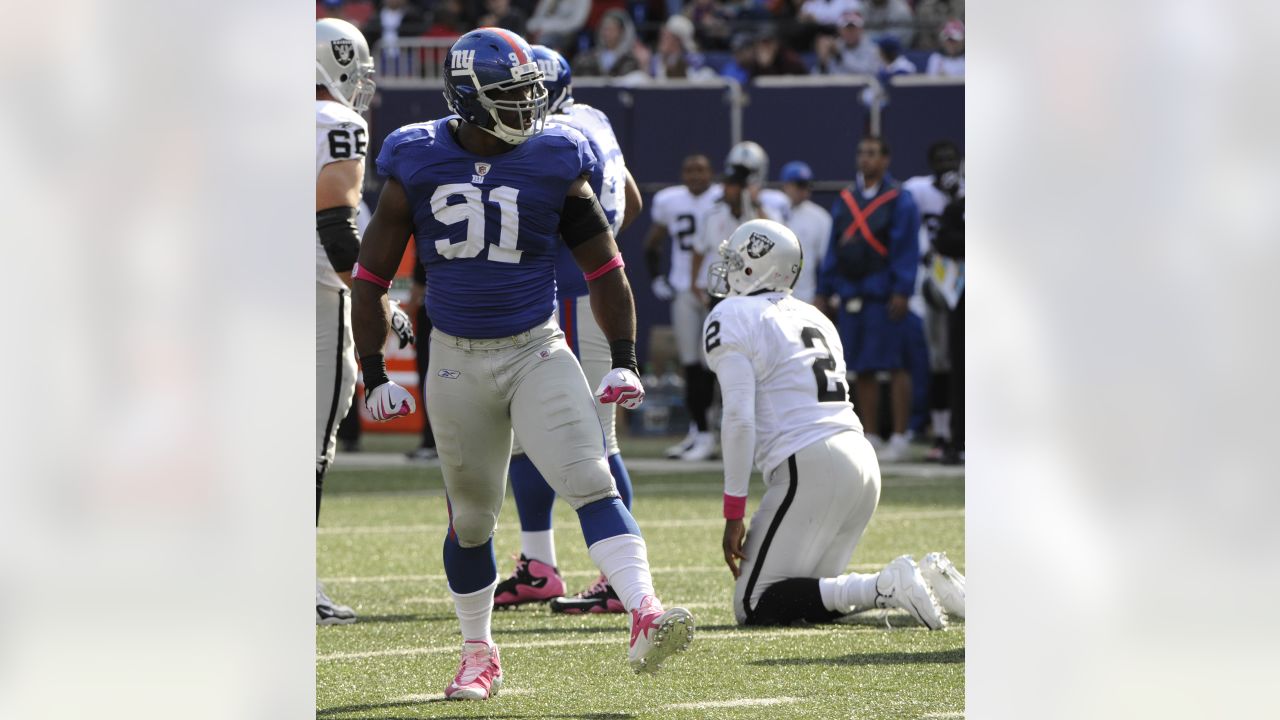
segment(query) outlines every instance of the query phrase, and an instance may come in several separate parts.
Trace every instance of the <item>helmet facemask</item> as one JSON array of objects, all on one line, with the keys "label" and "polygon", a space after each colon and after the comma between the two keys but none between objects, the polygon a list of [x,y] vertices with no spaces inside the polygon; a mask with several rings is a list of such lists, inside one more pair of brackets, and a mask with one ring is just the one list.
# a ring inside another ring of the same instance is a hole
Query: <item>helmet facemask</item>
[{"label": "helmet facemask", "polygon": [[708,293],[714,297],[725,298],[734,291],[729,279],[729,274],[742,272],[745,267],[745,262],[740,254],[729,246],[729,242],[727,239],[720,244],[718,250],[721,260],[711,264],[708,271]]},{"label": "helmet facemask", "polygon": [[[488,113],[492,121],[492,128],[480,124],[481,129],[510,144],[517,145],[542,132],[548,112],[548,93],[542,82],[543,74],[536,63],[531,62],[512,68],[513,79],[478,87],[478,96],[481,107]],[[527,89],[533,92],[525,99],[494,99],[490,94]],[[516,126],[508,125],[503,119],[503,114],[515,116]]]}]

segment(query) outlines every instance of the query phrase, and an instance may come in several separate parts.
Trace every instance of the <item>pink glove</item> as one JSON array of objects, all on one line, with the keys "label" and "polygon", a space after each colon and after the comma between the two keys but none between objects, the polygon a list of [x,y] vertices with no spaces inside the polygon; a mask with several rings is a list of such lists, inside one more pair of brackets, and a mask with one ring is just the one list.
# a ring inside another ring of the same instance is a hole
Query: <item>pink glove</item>
[{"label": "pink glove", "polygon": [[365,406],[368,413],[375,421],[384,422],[395,418],[412,414],[416,409],[416,403],[412,395],[402,387],[392,382],[387,382],[365,392]]},{"label": "pink glove", "polygon": [[631,369],[621,368],[614,368],[603,378],[595,393],[597,400],[602,404],[615,403],[624,408],[630,410],[638,407],[643,403],[645,392],[638,376]]}]

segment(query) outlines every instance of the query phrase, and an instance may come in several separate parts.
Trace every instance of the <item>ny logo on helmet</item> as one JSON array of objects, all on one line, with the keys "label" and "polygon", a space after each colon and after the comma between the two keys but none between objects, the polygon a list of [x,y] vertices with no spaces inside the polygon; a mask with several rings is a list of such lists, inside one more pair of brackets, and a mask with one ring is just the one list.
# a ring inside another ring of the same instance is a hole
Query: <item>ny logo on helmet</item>
[{"label": "ny logo on helmet", "polygon": [[769,238],[762,234],[753,232],[750,235],[745,249],[747,254],[754,259],[758,259],[769,252],[774,247],[774,242]]},{"label": "ny logo on helmet", "polygon": [[343,66],[349,65],[354,58],[354,49],[353,42],[349,39],[342,38],[331,41],[331,48],[336,61]]},{"label": "ny logo on helmet", "polygon": [[469,70],[473,68],[475,54],[476,50],[453,50],[451,53],[451,68],[456,69]]}]

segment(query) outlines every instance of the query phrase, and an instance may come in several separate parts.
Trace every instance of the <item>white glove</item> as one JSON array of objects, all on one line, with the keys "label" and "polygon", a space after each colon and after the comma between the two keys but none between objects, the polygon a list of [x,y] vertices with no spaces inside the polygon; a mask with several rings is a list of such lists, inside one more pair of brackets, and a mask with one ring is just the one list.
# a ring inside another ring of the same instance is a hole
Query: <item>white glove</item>
[{"label": "white glove", "polygon": [[399,348],[403,349],[408,345],[414,344],[416,340],[411,319],[396,301],[388,301],[390,312],[390,327],[399,339]]},{"label": "white glove", "polygon": [[409,415],[416,411],[416,402],[411,394],[407,390],[393,382],[386,382],[371,389],[367,389],[365,393],[365,407],[368,413],[375,421],[384,422],[399,417]]},{"label": "white glove", "polygon": [[614,403],[626,409],[635,409],[643,403],[645,392],[639,377],[632,370],[624,368],[614,368],[603,378],[595,393],[597,400],[602,404]]},{"label": "white glove", "polygon": [[658,299],[664,301],[670,301],[674,296],[675,292],[668,280],[664,275],[653,279],[651,289],[654,296]]}]

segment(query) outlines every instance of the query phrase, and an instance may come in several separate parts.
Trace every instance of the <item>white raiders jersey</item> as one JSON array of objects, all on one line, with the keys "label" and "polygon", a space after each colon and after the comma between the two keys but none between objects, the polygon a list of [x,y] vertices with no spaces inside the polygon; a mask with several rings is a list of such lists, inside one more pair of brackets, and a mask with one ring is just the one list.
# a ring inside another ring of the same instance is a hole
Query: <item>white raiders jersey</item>
[{"label": "white raiders jersey", "polygon": [[[935,185],[933,175],[912,177],[903,183],[903,189],[910,193],[918,209],[920,217],[920,227],[918,239],[921,258],[930,253],[939,228],[942,212],[953,199]],[[959,265],[956,260],[933,253],[931,263],[925,271],[917,273],[916,289],[911,301],[913,312],[924,315],[922,289],[926,279],[931,280],[945,296],[959,291],[952,288],[958,281]],[[964,185],[962,181],[957,198],[964,196]]]},{"label": "white raiders jersey", "polygon": [[[368,150],[368,125],[364,118],[349,108],[337,102],[328,100],[317,100],[316,105],[316,173],[317,181],[323,167],[330,163],[354,159],[363,162]],[[337,289],[345,289],[345,285],[333,269],[324,250],[317,231],[316,235],[317,279],[318,284]]]},{"label": "white raiders jersey", "polygon": [[762,188],[759,195],[760,203],[767,218],[774,220],[785,225],[789,221],[791,212],[791,201],[783,191],[775,189]]},{"label": "white raiders jersey", "polygon": [[600,203],[610,221],[611,229],[616,238],[620,232],[626,209],[626,196],[625,192],[627,172],[623,155],[608,117],[601,111],[591,106],[575,102],[560,112],[549,117],[550,121],[570,126],[582,133],[590,142],[599,162],[603,164],[603,178],[599,196]]},{"label": "white raiders jersey", "polygon": [[[678,291],[691,289],[695,270],[692,266],[692,255],[702,247],[702,237],[707,214],[721,196],[722,190],[720,184],[713,184],[700,195],[694,196],[684,184],[663,189],[654,195],[651,215],[653,222],[665,226],[671,239],[671,256],[668,282]],[[701,278],[701,286],[705,287],[705,278]]]},{"label": "white raiders jersey", "polygon": [[712,310],[704,324],[704,351],[709,369],[715,372],[724,357],[737,352],[750,360],[755,377],[755,465],[765,473],[781,465],[791,455],[813,443],[848,430],[863,431],[849,398],[843,347],[837,331],[828,318],[815,307],[794,297],[789,293],[773,292],[756,295],[727,297]]}]

